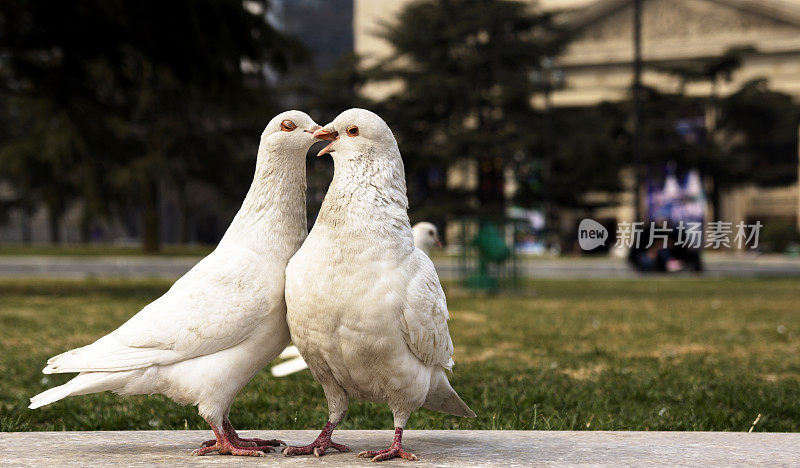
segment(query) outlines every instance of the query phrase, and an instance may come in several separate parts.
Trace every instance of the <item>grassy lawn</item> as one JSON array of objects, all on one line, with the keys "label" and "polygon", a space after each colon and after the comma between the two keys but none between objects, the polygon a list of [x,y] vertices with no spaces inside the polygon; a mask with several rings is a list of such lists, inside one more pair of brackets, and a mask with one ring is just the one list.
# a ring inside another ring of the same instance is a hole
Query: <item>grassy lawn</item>
[{"label": "grassy lawn", "polygon": [[[800,280],[770,280],[649,279],[618,281],[543,281],[530,284],[537,294],[527,298],[450,296],[451,331],[456,347],[456,367],[450,381],[480,417],[469,421],[419,409],[410,419],[409,428],[625,430],[709,430],[748,431],[758,414],[762,416],[754,431],[800,431]],[[0,430],[196,429],[206,427],[194,408],[180,406],[160,396],[120,397],[110,394],[72,397],[36,411],[26,410],[29,396],[67,380],[68,376],[40,374],[47,358],[70,348],[85,345],[113,329],[170,286],[162,281],[10,281],[0,281]],[[231,419],[238,428],[317,429],[328,416],[322,391],[307,371],[282,379],[272,378],[265,369],[242,391],[234,404]],[[392,428],[392,416],[385,405],[353,402],[343,428]]]}]

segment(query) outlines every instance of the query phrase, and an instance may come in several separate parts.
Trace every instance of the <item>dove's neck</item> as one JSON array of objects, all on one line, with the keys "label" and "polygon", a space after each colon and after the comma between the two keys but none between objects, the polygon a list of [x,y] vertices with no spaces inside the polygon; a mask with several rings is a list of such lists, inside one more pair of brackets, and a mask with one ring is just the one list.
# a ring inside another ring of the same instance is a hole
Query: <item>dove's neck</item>
[{"label": "dove's neck", "polygon": [[390,157],[382,156],[376,157],[368,152],[355,158],[334,157],[335,167],[333,179],[324,200],[316,223],[340,232],[345,230],[349,237],[362,238],[373,244],[378,238],[403,249],[413,249],[413,236],[407,212],[408,202],[406,191],[404,167],[398,150],[394,148]]},{"label": "dove's neck", "polygon": [[231,243],[247,248],[259,254],[282,257],[287,261],[299,248],[307,234],[306,207],[306,181],[305,152],[298,154],[275,147],[264,148],[263,143],[259,149],[254,179],[242,205],[225,234],[220,244]]}]

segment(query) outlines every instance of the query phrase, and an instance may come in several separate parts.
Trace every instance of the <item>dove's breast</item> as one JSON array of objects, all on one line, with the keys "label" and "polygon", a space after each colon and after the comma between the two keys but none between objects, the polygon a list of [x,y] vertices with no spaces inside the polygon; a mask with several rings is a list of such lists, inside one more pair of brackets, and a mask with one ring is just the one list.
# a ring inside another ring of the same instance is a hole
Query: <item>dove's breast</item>
[{"label": "dove's breast", "polygon": [[[399,256],[389,254],[379,246],[361,242],[362,249],[357,251],[345,247],[334,241],[310,238],[288,264],[286,276],[287,319],[293,340],[314,375],[321,382],[331,378],[352,397],[384,403],[397,392],[408,393],[408,385],[428,388],[429,371],[410,353],[402,335],[400,320],[408,276],[391,274],[403,266],[394,261]],[[404,369],[399,376],[397,369]]]}]

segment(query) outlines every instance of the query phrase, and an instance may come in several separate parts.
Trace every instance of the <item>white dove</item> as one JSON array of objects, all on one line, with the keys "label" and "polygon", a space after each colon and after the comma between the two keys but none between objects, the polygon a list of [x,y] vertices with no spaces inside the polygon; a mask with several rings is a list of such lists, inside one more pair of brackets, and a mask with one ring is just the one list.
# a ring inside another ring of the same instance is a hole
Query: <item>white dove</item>
[{"label": "white dove", "polygon": [[423,222],[416,223],[412,228],[415,248],[416,247],[423,251],[426,255],[430,256],[430,252],[434,245],[442,246],[441,242],[438,235],[438,230],[435,225],[429,222]]},{"label": "white dove", "polygon": [[286,111],[273,118],[261,135],[254,179],[242,206],[216,249],[177,281],[165,294],[148,305],[117,329],[88,346],[72,350],[51,358],[43,373],[80,373],[66,384],[48,390],[31,398],[30,408],[37,408],[69,396],[108,391],[124,395],[161,393],[181,404],[197,405],[199,413],[210,425],[216,438],[204,444],[192,454],[202,455],[214,451],[226,454],[260,456],[282,441],[239,438],[228,418],[233,398],[257,372],[276,357],[289,342],[289,332],[285,317],[284,270],[289,259],[301,245],[307,234],[306,213],[306,153],[316,140],[311,134],[319,128],[308,115],[299,111]]},{"label": "white dove", "polygon": [[[276,377],[283,377],[307,369],[307,365],[298,350],[295,346],[288,346],[278,357],[287,361],[274,365],[271,369],[272,375]],[[442,246],[441,242],[438,236],[438,231],[435,225],[429,222],[419,222],[413,226],[412,231],[413,231],[414,245],[430,257],[431,248],[435,245]]]},{"label": "white dove", "polygon": [[397,457],[417,459],[402,448],[403,429],[411,413],[420,407],[469,418],[476,416],[450,386],[446,373],[453,365],[453,347],[447,324],[449,317],[445,297],[432,262],[420,249],[415,249],[408,215],[404,168],[397,144],[389,128],[381,118],[366,109],[351,109],[342,113],[327,127],[316,132],[315,137],[334,141],[319,153],[331,152],[334,160],[334,176],[310,235],[286,267],[287,318],[292,337],[315,378],[322,385],[329,407],[329,420],[316,441],[304,447],[286,447],[284,454],[324,454],[329,447],[348,452],[348,447],[331,441],[331,433],[345,415],[350,397],[389,404],[394,416],[395,438],[389,449],[359,453],[376,461]]}]

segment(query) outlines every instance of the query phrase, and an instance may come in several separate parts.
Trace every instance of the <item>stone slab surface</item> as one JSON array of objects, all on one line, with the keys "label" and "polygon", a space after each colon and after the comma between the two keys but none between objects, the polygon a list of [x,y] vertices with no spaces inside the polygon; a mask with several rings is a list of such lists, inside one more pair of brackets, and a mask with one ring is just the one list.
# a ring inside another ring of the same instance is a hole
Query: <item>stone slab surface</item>
[{"label": "stone slab surface", "polygon": [[[732,467],[737,466],[800,466],[800,434],[772,433],[644,432],[490,431],[405,431],[404,446],[419,457],[419,461],[396,460],[381,462],[379,466],[432,467],[447,467],[624,466]],[[319,459],[312,456],[285,457],[277,451],[260,458],[223,456],[216,454],[199,457],[190,456],[190,452],[211,435],[210,431],[143,431],[0,433],[0,467],[85,467],[89,466],[146,467],[160,466],[181,467],[227,466],[231,467],[292,466],[330,467],[377,466],[354,455],[361,450],[386,448],[392,440],[392,430],[343,430],[334,432],[334,440],[348,445],[354,453],[331,452]],[[317,436],[317,431],[280,430],[276,431],[240,431],[241,435],[249,437],[280,438],[291,444],[309,443]]]}]

